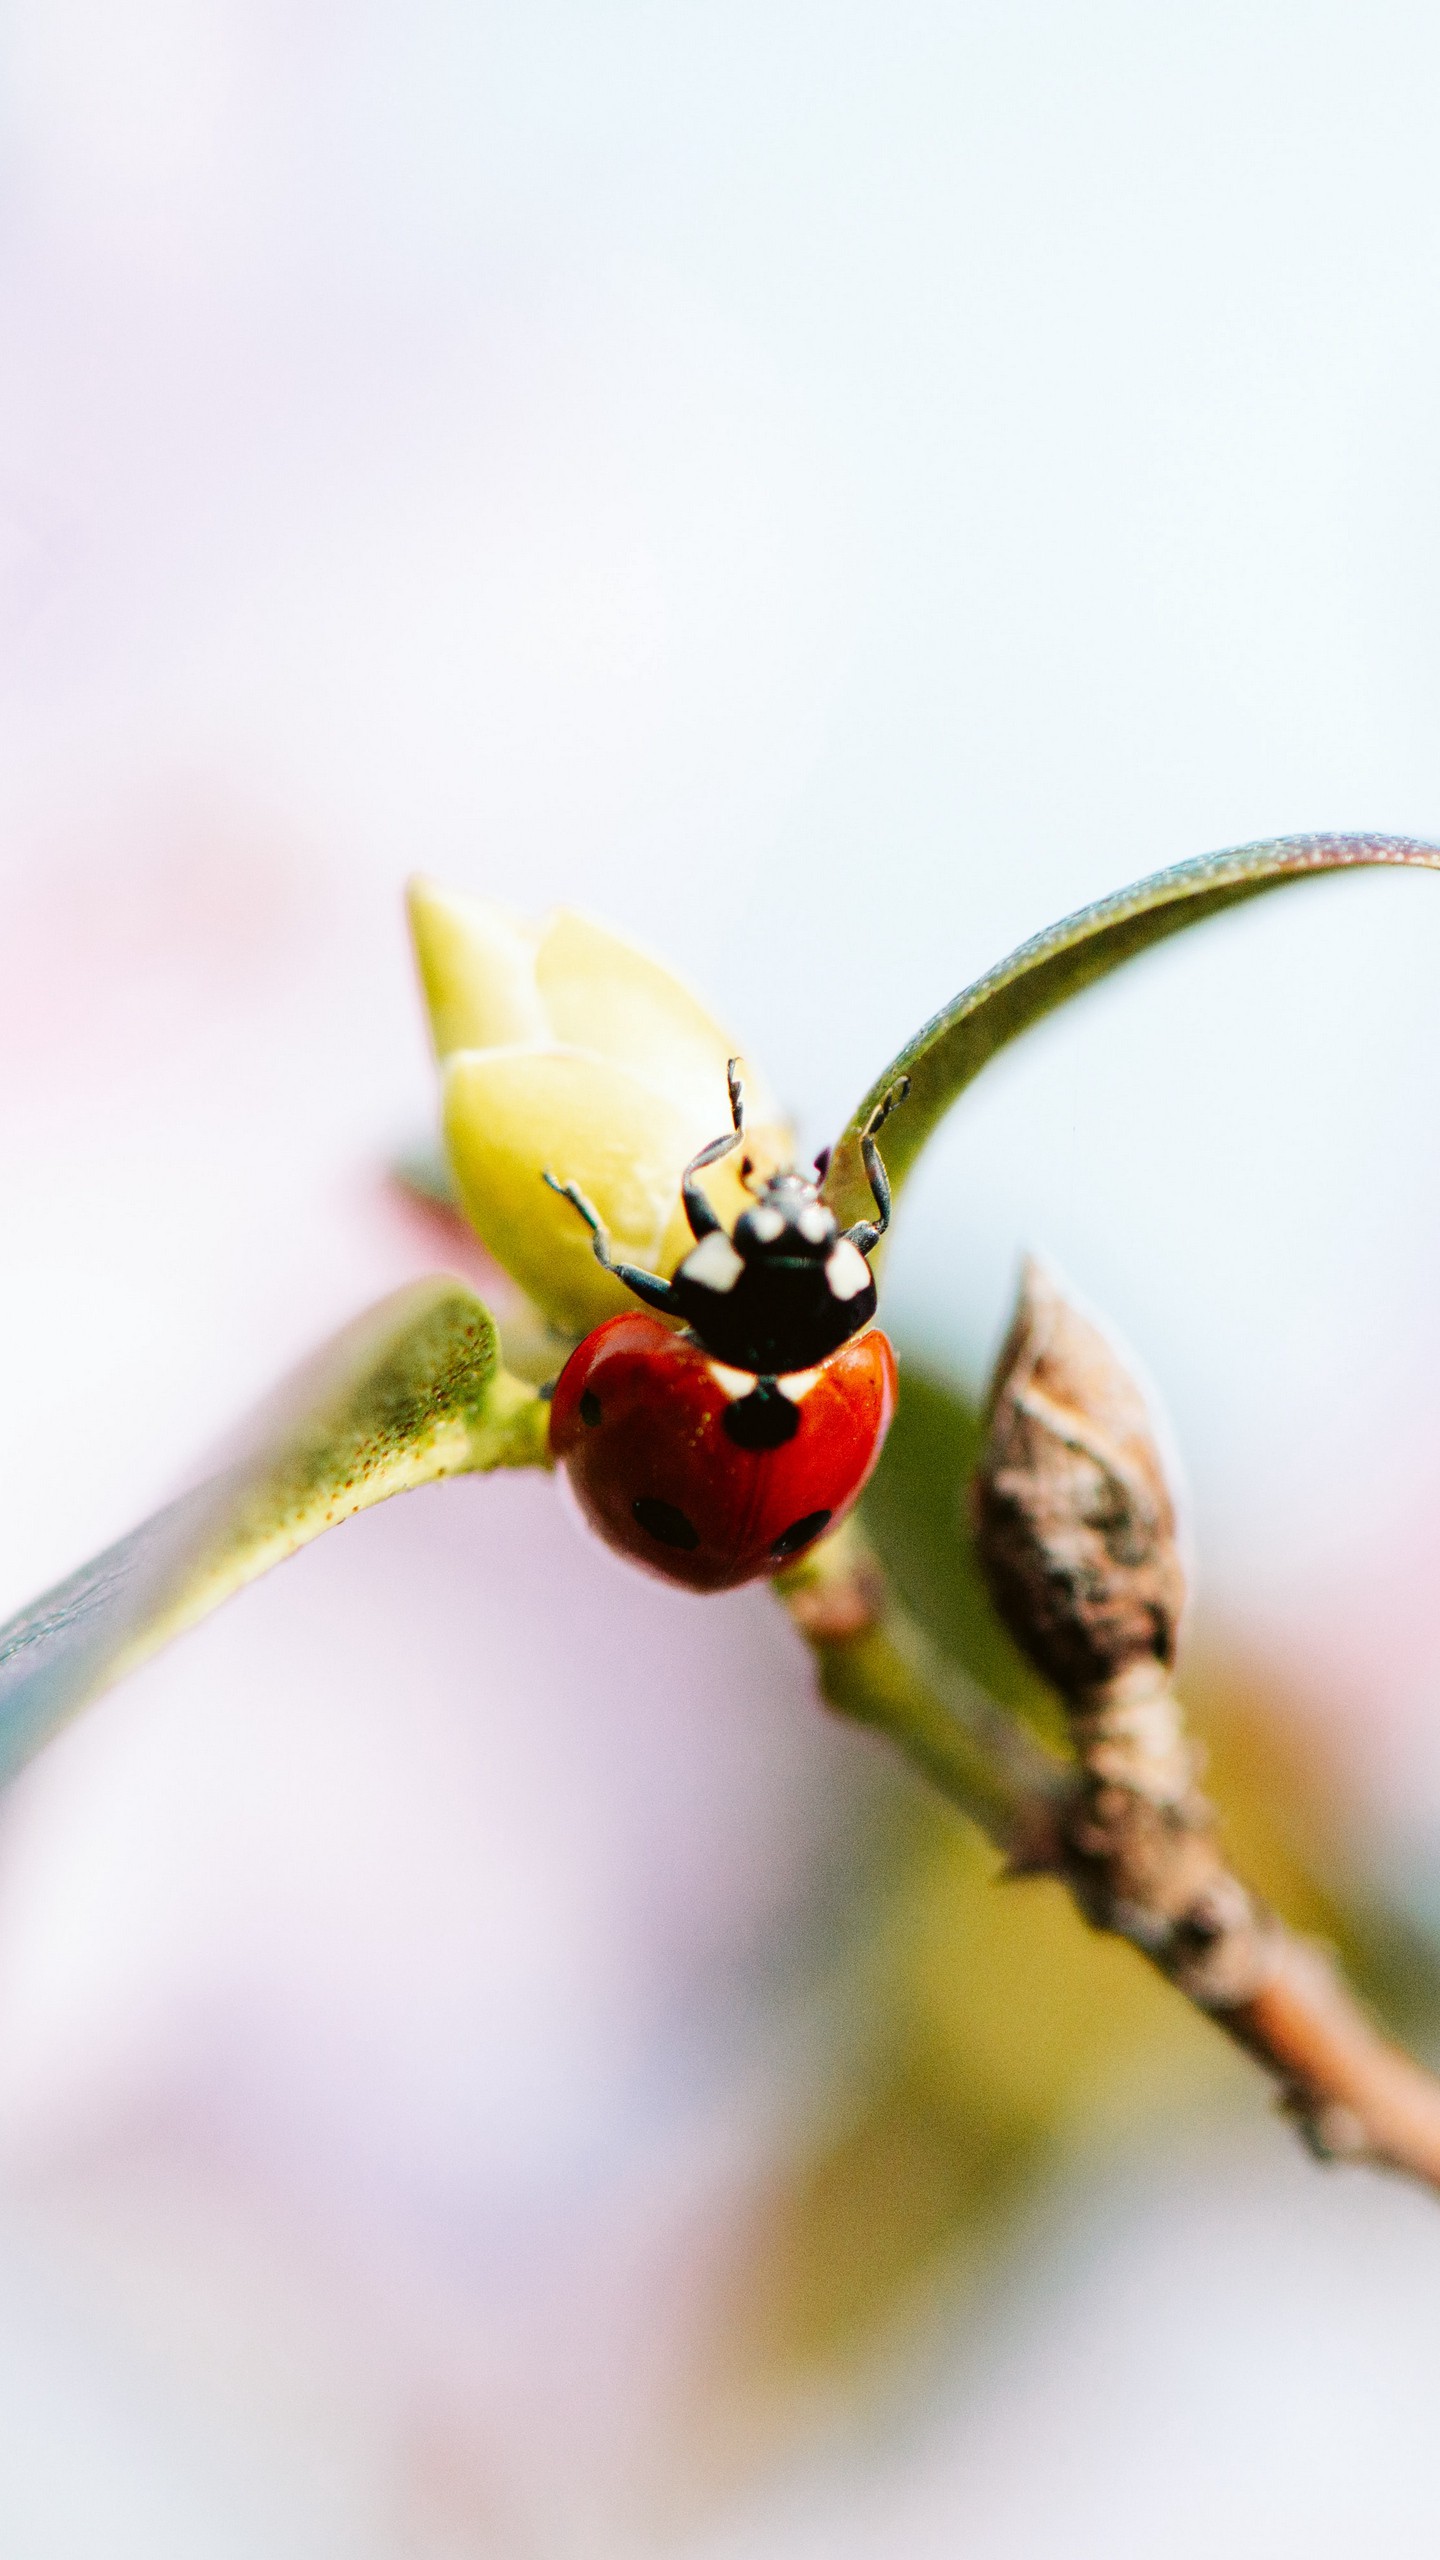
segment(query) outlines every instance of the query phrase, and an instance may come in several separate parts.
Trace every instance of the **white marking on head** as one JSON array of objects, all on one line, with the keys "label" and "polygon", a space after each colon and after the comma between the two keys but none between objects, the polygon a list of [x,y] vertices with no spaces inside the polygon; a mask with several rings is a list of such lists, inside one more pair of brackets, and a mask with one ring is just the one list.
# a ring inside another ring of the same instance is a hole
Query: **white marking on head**
[{"label": "white marking on head", "polygon": [[748,1214],[748,1232],[757,1241],[763,1244],[773,1243],[783,1232],[786,1222],[782,1215],[772,1207],[761,1206]]},{"label": "white marking on head", "polygon": [[843,1303],[855,1298],[869,1285],[871,1275],[864,1257],[851,1240],[840,1238],[824,1264],[830,1293]]},{"label": "white marking on head", "polygon": [[807,1241],[818,1244],[826,1240],[833,1232],[833,1217],[821,1204],[813,1203],[803,1210],[796,1222],[798,1231]]},{"label": "white marking on head", "polygon": [[744,1263],[727,1235],[717,1229],[705,1236],[693,1249],[681,1265],[682,1277],[717,1294],[724,1294],[732,1290],[744,1271]]}]

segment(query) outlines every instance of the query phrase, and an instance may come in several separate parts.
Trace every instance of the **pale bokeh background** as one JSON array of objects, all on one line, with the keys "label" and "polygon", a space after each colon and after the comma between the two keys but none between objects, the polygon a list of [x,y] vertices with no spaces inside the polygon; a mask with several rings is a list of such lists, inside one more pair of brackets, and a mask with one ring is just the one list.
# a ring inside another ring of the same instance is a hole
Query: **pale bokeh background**
[{"label": "pale bokeh background", "polygon": [[[1440,835],[1440,218],[1433,178],[1440,29],[1421,6],[743,6],[16,0],[4,32],[0,213],[0,1098],[7,1435],[0,1601],[17,1603],[163,1496],[315,1336],[436,1253],[375,1174],[430,1119],[431,1080],[399,926],[398,884],[416,864],[531,906],[580,901],[679,959],[765,1059],[817,1144],[916,1022],[1028,931],[1159,864],[1273,832],[1352,825]],[[449,1488],[353,1526],[189,1642],[52,1751],[0,1825],[0,2537],[17,2558],[666,2553],[1148,2552],[1162,2504],[1176,2553],[1432,2549],[1440,2240],[1416,2199],[1313,2178],[1259,2123],[1136,2178],[1103,2167],[1040,2229],[982,2338],[960,2324],[838,2450],[824,2437],[700,2501],[669,2416],[741,2192],[822,2071],[799,1982],[869,1801],[869,1758],[822,1726],[762,1596],[696,1606],[647,1590],[580,1545],[541,1485]],[[914,1186],[890,1272],[894,1323],[980,1372],[1023,1246],[1038,1243],[1129,1335],[1162,1387],[1186,1457],[1210,1618],[1267,1650],[1362,1754],[1395,1861],[1431,1899],[1440,1845],[1440,1651],[1431,1608],[1440,1488],[1440,893],[1425,878],[1309,888],[1197,935],[1061,1019],[987,1077]],[[1076,2387],[1100,2344],[1118,2390]]]}]

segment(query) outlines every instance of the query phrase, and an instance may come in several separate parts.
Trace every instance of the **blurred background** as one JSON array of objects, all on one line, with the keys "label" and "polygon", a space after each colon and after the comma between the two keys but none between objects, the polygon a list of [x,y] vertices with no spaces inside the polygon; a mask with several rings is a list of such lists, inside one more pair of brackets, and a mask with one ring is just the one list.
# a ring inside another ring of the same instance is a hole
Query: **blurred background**
[{"label": "blurred background", "polygon": [[[0,1305],[5,1331],[0,1609],[18,1605],[169,1494],[316,1338],[408,1275],[478,1260],[385,1173],[433,1124],[433,1084],[398,905],[412,867],[532,908],[581,903],[680,964],[765,1062],[815,1145],[926,1015],[1031,930],[1165,862],[1312,826],[1440,833],[1440,214],[1433,180],[1440,23],[1418,0],[723,5],[627,0],[14,0],[0,42]],[[1440,2470],[1440,2226],[1429,2198],[1309,2165],[1221,2044],[1041,1887],[995,1891],[984,1854],[815,1704],[804,1658],[763,1592],[701,1603],[651,1587],[580,1538],[544,1482],[440,1486],[351,1523],[222,1613],[52,1746],[0,1814],[0,2540],[15,2560],[926,2560],[1432,2552]],[[1440,894],[1426,877],[1318,884],[1199,931],[1073,1007],[985,1075],[908,1193],[888,1282],[910,1388],[873,1517],[941,1620],[973,1392],[1002,1332],[1021,1250],[1040,1248],[1144,1358],[1186,1458],[1199,1584],[1187,1679],[1244,1859],[1420,2045],[1440,2029],[1440,1186]]]}]

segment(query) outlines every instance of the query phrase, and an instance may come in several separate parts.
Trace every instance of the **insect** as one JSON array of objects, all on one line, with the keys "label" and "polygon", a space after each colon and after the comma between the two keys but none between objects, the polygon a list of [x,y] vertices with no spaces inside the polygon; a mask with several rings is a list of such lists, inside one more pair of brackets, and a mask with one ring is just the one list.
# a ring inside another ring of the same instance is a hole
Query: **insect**
[{"label": "insect", "polygon": [[[747,1159],[741,1175],[754,1200],[727,1233],[697,1178],[743,1141],[744,1109],[737,1059],[727,1069],[732,1128],[695,1155],[682,1178],[683,1203],[695,1242],[669,1280],[615,1259],[598,1213],[575,1184],[543,1177],[586,1221],[597,1259],[652,1312],[627,1311],[602,1324],[572,1355],[554,1388],[550,1442],[590,1523],[609,1544],[664,1578],[701,1590],[721,1590],[768,1574],[803,1552],[854,1505],[877,1460],[896,1404],[896,1359],[886,1336],[872,1326],[877,1291],[868,1258],[890,1225],[890,1187],[876,1141],[885,1121],[910,1088],[903,1079],[870,1114],[860,1144],[877,1215],[841,1231],[814,1177],[788,1167],[756,1185]],[[683,1319],[683,1333],[659,1322],[660,1315]]]}]

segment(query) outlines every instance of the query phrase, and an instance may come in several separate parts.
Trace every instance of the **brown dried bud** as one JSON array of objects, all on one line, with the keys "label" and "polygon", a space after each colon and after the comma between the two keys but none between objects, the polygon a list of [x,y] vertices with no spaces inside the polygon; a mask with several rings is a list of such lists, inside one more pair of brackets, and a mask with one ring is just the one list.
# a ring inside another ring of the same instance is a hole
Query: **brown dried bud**
[{"label": "brown dried bud", "polygon": [[1072,1309],[1037,1265],[1026,1263],[1017,1311],[992,1384],[987,1447],[972,1491],[979,1556],[996,1608],[1013,1636],[1047,1679],[1071,1699],[1102,1688],[1143,1662],[1172,1663],[1184,1592],[1172,1499],[1142,1394],[1102,1335]]}]

